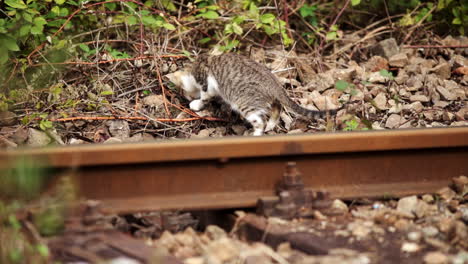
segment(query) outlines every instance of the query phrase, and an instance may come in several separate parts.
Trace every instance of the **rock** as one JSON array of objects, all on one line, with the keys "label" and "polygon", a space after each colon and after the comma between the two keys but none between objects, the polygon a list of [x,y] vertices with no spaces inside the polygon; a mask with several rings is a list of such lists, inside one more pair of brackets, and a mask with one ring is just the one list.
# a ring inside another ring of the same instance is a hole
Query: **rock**
[{"label": "rock", "polygon": [[395,82],[400,85],[401,85],[407,82],[409,78],[409,76],[406,72],[405,70],[401,69],[398,73],[396,77],[395,78]]},{"label": "rock", "polygon": [[213,133],[216,129],[214,128],[209,128],[201,130],[200,130],[198,134],[191,137],[201,138],[205,138],[210,136],[212,132]]},{"label": "rock", "polygon": [[0,135],[0,149],[3,148],[16,148],[17,146],[17,144],[10,140],[5,137],[4,137]]},{"label": "rock", "polygon": [[203,257],[192,257],[184,259],[183,263],[186,264],[205,264],[205,261]]},{"label": "rock", "polygon": [[423,194],[425,195],[421,195],[423,196],[421,197],[423,201],[425,201],[427,203],[432,203],[434,202],[434,198],[433,195],[429,194]]},{"label": "rock", "polygon": [[438,223],[438,225],[440,232],[445,233],[447,236],[455,227],[455,222],[453,219],[449,218],[442,218]]},{"label": "rock", "polygon": [[394,223],[394,227],[398,230],[401,231],[405,231],[408,230],[411,226],[410,222],[408,220],[404,219],[399,219]]},{"label": "rock", "polygon": [[466,223],[464,224],[468,224],[468,207],[460,207],[459,210],[461,213],[461,219]]},{"label": "rock", "polygon": [[51,143],[53,141],[52,140],[46,133],[36,129],[30,128],[29,128],[28,132],[28,136],[27,145],[34,147],[38,147],[45,146]]},{"label": "rock", "polygon": [[218,240],[227,236],[226,232],[221,228],[215,225],[208,225],[210,226],[206,227],[205,234],[212,240]]},{"label": "rock", "polygon": [[445,79],[449,79],[451,74],[451,71],[450,66],[448,63],[444,62],[431,69],[431,72],[433,72],[440,78]]},{"label": "rock", "polygon": [[306,87],[308,90],[313,91],[315,90],[319,92],[323,91],[334,86],[335,84],[335,80],[333,76],[333,72],[334,71],[330,70],[329,71],[322,73],[317,74],[315,80],[311,82],[308,83]]},{"label": "rock", "polygon": [[[208,261],[208,263],[223,263],[231,261],[239,256],[239,249],[235,245],[234,241],[232,241],[226,237],[224,237],[210,243],[207,247],[205,254],[205,257]],[[210,262],[209,260],[213,260],[215,262]]]},{"label": "rock", "polygon": [[418,200],[417,196],[408,196],[410,197],[405,197],[400,199],[398,202],[396,210],[399,212],[403,213],[410,216],[413,215],[414,218],[414,216],[413,214],[417,207],[418,201]]},{"label": "rock", "polygon": [[437,101],[434,105],[434,107],[440,108],[444,108],[450,104],[449,102],[443,101]]},{"label": "rock", "polygon": [[383,76],[380,72],[373,72],[368,75],[367,81],[371,83],[386,83],[390,80],[389,77],[387,77]]},{"label": "rock", "polygon": [[415,75],[417,76],[410,77],[406,82],[407,87],[406,90],[409,91],[416,91],[420,90],[423,86],[424,85],[423,82],[421,75]]},{"label": "rock", "polygon": [[446,201],[449,201],[453,199],[456,195],[456,194],[452,189],[448,187],[444,187],[436,192],[440,197]]},{"label": "rock", "polygon": [[441,86],[437,86],[436,89],[441,96],[446,100],[452,101],[450,100],[456,100],[456,96],[454,95],[448,90]]},{"label": "rock", "polygon": [[[394,100],[392,99],[388,101],[389,105],[391,106],[388,112],[389,113],[393,113],[397,114],[401,112],[403,108],[403,105],[400,103],[398,103]],[[403,124],[409,124],[409,122],[407,122]]]},{"label": "rock", "polygon": [[6,111],[0,111],[0,126],[10,126],[15,124],[16,122],[16,114],[12,113],[14,112]]},{"label": "rock", "polygon": [[443,120],[446,121],[451,121],[455,119],[455,115],[454,114],[447,111],[446,110],[443,114]]},{"label": "rock", "polygon": [[414,95],[410,96],[410,101],[415,102],[415,101],[424,102],[429,102],[430,100],[427,96],[419,94]]},{"label": "rock", "polygon": [[87,143],[83,140],[74,138],[71,138],[68,143],[70,145],[79,145]]},{"label": "rock", "polygon": [[448,264],[449,262],[449,258],[444,254],[440,252],[428,252],[424,257],[424,263],[429,264]]},{"label": "rock", "polygon": [[122,141],[129,138],[130,136],[130,128],[128,122],[129,121],[123,120],[109,120],[106,125],[108,126],[109,132],[111,136],[122,140]]},{"label": "rock", "polygon": [[411,241],[418,242],[421,240],[422,236],[422,234],[421,233],[416,231],[412,231],[407,234],[407,238]]},{"label": "rock", "polygon": [[140,262],[134,259],[126,257],[118,257],[108,261],[106,261],[106,263],[113,264],[139,264]]},{"label": "rock", "polygon": [[452,185],[454,189],[457,193],[461,194],[465,191],[468,190],[468,177],[463,175],[461,176],[452,178]]},{"label": "rock", "polygon": [[102,143],[105,144],[115,144],[124,142],[122,140],[122,139],[114,137],[111,137],[109,138]]},{"label": "rock", "polygon": [[331,207],[333,209],[343,214],[347,213],[348,211],[348,206],[342,201],[338,199],[335,199],[332,204]]},{"label": "rock", "polygon": [[408,106],[417,113],[421,113],[424,108],[424,107],[420,101],[417,101],[412,103]]},{"label": "rock", "polygon": [[408,58],[406,54],[404,53],[399,53],[394,55],[389,58],[389,65],[393,67],[395,67],[402,68],[408,64]]},{"label": "rock", "polygon": [[387,105],[387,99],[385,93],[382,93],[382,92],[378,94],[374,99],[375,104],[380,110],[384,110],[388,108]]},{"label": "rock", "polygon": [[424,236],[428,237],[432,237],[436,236],[439,232],[439,231],[436,227],[432,226],[429,226],[422,228],[421,232],[422,231],[424,235]]},{"label": "rock", "polygon": [[386,124],[385,122],[385,127],[388,128],[392,129],[397,128],[403,123],[405,123],[407,120],[401,116],[397,114],[391,114],[387,119]]},{"label": "rock", "polygon": [[369,72],[377,72],[383,69],[387,70],[389,69],[388,62],[386,59],[380,56],[373,56],[365,63],[364,64],[364,69]]},{"label": "rock", "polygon": [[391,38],[380,41],[373,49],[373,54],[381,56],[387,58],[387,59],[399,53],[399,47],[395,39],[394,38]]},{"label": "rock", "polygon": [[151,107],[158,108],[163,106],[164,104],[164,99],[162,95],[151,95],[144,97],[142,101],[144,105]]},{"label": "rock", "polygon": [[401,250],[402,252],[407,253],[413,253],[419,251],[420,247],[418,244],[410,242],[404,242],[402,245]]},{"label": "rock", "polygon": [[356,74],[356,70],[354,69],[336,69],[334,72],[334,76],[336,80],[343,80],[348,82],[351,83]]}]

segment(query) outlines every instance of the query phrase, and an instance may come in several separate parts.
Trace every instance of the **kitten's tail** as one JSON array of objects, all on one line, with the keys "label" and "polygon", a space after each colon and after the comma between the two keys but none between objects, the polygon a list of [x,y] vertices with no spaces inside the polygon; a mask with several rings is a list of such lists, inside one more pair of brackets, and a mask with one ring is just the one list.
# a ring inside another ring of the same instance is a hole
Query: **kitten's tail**
[{"label": "kitten's tail", "polygon": [[343,104],[340,108],[336,109],[324,110],[325,111],[314,110],[308,109],[301,106],[294,101],[286,95],[285,94],[285,99],[283,103],[283,104],[291,109],[296,113],[305,117],[309,119],[323,118],[324,117],[328,114],[332,115],[336,115],[337,112],[345,107]]}]

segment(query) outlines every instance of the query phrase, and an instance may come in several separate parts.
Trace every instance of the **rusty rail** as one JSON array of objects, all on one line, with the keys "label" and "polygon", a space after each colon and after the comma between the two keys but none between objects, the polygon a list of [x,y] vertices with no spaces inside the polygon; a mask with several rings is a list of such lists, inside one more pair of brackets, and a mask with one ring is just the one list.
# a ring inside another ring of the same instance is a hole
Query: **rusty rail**
[{"label": "rusty rail", "polygon": [[286,161],[296,161],[298,168],[302,171],[304,183],[308,188],[328,190],[334,197],[346,198],[394,195],[398,196],[416,193],[433,192],[439,188],[447,185],[452,177],[468,173],[468,127],[423,129],[314,134],[255,137],[228,137],[216,139],[163,141],[150,143],[106,145],[71,146],[65,147],[17,150],[0,153],[0,168],[9,166],[14,159],[20,156],[46,161],[49,167],[54,168],[57,173],[71,169],[78,178],[81,197],[102,200],[104,210],[108,212],[125,212],[168,209],[230,208],[254,206],[259,197],[273,194],[275,184],[281,179]]}]

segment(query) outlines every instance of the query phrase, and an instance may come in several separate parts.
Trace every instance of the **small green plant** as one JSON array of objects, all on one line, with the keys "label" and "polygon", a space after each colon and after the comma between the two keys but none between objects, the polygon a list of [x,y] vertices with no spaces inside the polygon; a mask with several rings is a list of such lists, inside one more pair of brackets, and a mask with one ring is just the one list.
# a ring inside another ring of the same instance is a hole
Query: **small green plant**
[{"label": "small green plant", "polygon": [[344,131],[353,131],[358,129],[359,123],[356,119],[353,119],[346,121],[345,124],[346,125],[343,130]]},{"label": "small green plant", "polygon": [[335,84],[335,89],[336,89],[342,92],[348,93],[352,96],[356,95],[358,93],[356,89],[354,84],[351,84],[343,80],[338,80]]},{"label": "small green plant", "polygon": [[383,69],[379,71],[379,72],[381,76],[386,78],[390,80],[394,80],[394,78],[393,73],[388,71],[389,70]]}]

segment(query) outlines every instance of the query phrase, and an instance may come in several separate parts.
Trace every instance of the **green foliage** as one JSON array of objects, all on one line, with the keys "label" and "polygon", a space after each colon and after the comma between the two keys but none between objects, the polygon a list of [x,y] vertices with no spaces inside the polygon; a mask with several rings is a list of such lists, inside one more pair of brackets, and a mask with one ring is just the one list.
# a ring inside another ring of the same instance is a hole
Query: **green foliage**
[{"label": "green foliage", "polygon": [[355,120],[357,119],[353,119],[346,121],[345,124],[346,125],[344,129],[342,130],[346,131],[350,131],[357,130],[357,129],[359,125],[358,121]]},{"label": "green foliage", "polygon": [[389,70],[383,69],[379,71],[379,74],[384,77],[390,80],[394,80],[394,78],[393,73],[388,71]]},{"label": "green foliage", "polygon": [[301,16],[309,22],[309,24],[310,24],[315,27],[318,27],[318,21],[316,13],[316,11],[318,7],[317,5],[310,5],[304,4],[299,10]]}]

